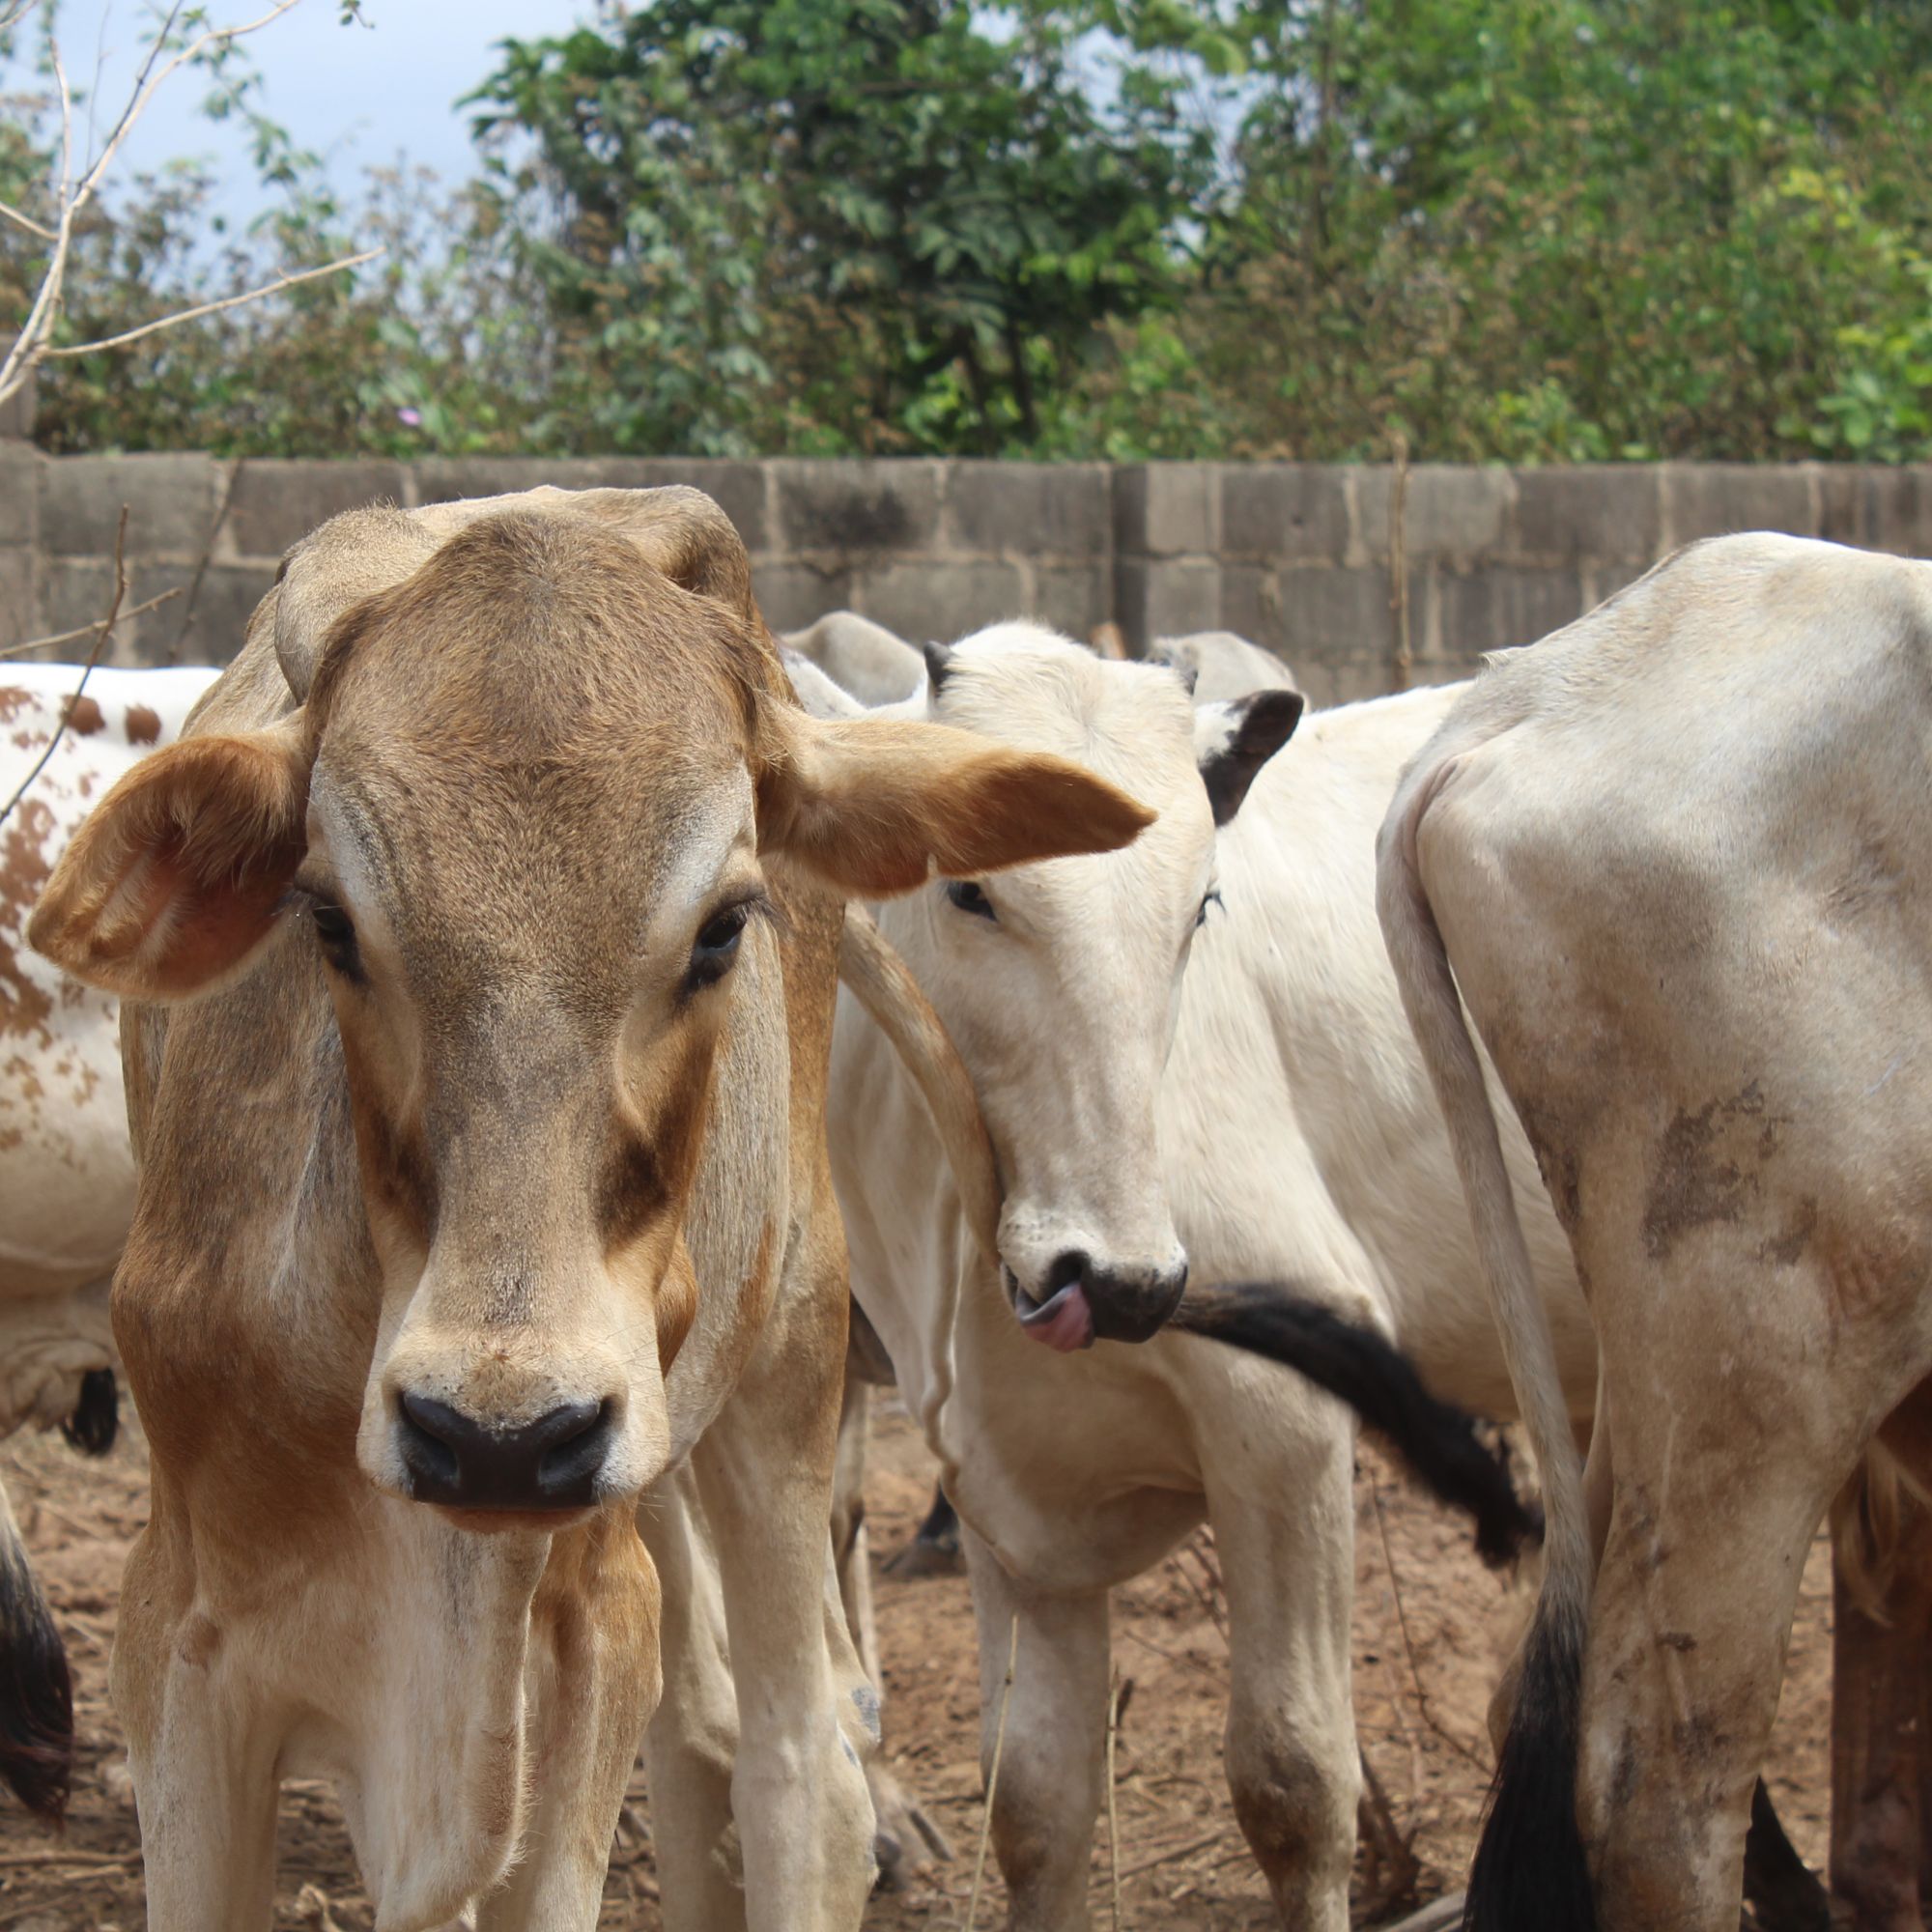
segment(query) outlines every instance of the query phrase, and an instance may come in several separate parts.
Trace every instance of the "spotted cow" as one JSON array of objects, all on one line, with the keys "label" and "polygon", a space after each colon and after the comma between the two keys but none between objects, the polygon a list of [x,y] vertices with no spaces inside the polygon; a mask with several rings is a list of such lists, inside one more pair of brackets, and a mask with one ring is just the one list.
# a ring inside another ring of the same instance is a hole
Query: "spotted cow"
[{"label": "spotted cow", "polygon": [[[133,1214],[134,1180],[121,1080],[117,1002],[35,955],[24,938],[29,912],[67,841],[89,811],[140,757],[178,737],[190,706],[214,677],[213,669],[96,669],[84,679],[78,665],[0,665],[0,806],[12,801],[0,822],[0,1437],[26,1424],[61,1427],[77,1447],[99,1453],[114,1439],[117,1407],[106,1291]],[[0,1492],[0,1776],[36,1811],[54,1817],[65,1804],[71,1740],[67,1661]]]}]

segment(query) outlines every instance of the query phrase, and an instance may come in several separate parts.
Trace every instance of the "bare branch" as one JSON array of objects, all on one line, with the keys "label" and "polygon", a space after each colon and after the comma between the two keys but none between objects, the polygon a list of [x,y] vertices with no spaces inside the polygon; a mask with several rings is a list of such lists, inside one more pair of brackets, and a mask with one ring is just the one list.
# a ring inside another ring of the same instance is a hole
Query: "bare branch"
[{"label": "bare branch", "polygon": [[100,619],[68,632],[41,638],[0,649],[0,660],[22,657],[31,652],[78,640],[128,621],[186,594],[186,587],[178,585],[120,613],[114,620]]},{"label": "bare branch", "polygon": [[20,211],[0,201],[0,217],[13,222],[22,229],[41,239],[50,242],[56,241],[56,232],[32,219]]},{"label": "bare branch", "polygon": [[92,647],[74,690],[67,701],[47,745],[4,809],[0,809],[0,826],[6,822],[49,761],[71,722],[108,636],[118,623],[127,585],[125,541],[128,517],[128,505],[122,505],[115,546],[116,582],[112,603]]},{"label": "bare branch", "polygon": [[84,344],[54,347],[43,351],[43,359],[77,356],[125,346],[157,332],[211,314],[249,303],[292,287],[359,266],[386,252],[379,246],[314,269],[280,277],[266,285],[175,313],[111,337]]},{"label": "bare branch", "polygon": [[182,10],[180,0],[176,0],[155,40],[125,110],[74,192],[76,207],[86,204],[120,148],[156,92],[178,70],[198,60],[213,48],[256,33],[291,11],[300,0],[281,0],[259,17],[237,27],[210,29],[180,48],[160,67],[156,65],[166,43],[167,37]]},{"label": "bare branch", "polygon": [[[183,17],[185,0],[172,0],[147,49],[125,105],[101,146],[76,176],[72,98],[52,27],[47,36],[48,58],[58,86],[61,117],[61,159],[54,226],[44,229],[17,210],[0,204],[0,216],[30,230],[49,244],[49,261],[30,308],[0,361],[0,403],[16,393],[41,362],[52,355],[71,355],[128,343],[178,323],[250,301],[306,280],[373,259],[368,253],[275,281],[262,288],[191,309],[102,342],[59,350],[49,346],[61,310],[72,239],[76,224],[130,132],[161,86],[180,70],[266,28],[299,4],[299,0],[277,0],[257,17],[235,26],[209,28],[174,48],[170,41]],[[15,23],[29,13],[35,0],[0,0],[0,27]]]}]

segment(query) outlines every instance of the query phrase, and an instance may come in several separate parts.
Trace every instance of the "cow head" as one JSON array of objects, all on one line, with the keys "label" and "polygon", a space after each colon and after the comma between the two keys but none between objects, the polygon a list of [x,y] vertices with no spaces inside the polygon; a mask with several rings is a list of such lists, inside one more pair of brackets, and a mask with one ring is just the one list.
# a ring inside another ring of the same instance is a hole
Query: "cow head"
[{"label": "cow head", "polygon": [[1133,838],[1150,814],[1090,772],[917,723],[817,724],[794,705],[750,595],[748,558],[725,518],[695,491],[549,493],[414,513],[355,512],[299,547],[264,611],[297,708],[268,730],[192,737],[144,762],[112,791],[68,848],[33,919],[32,941],[72,973],[136,1000],[185,999],[258,967],[315,972],[289,948],[319,954],[340,1037],[380,1299],[356,1448],[361,1466],[382,1487],[497,1527],[634,1495],[663,1469],[668,1447],[664,1378],[693,1319],[698,1288],[681,1232],[724,1039],[739,1000],[781,1002],[781,867],[865,896]]},{"label": "cow head", "polygon": [[999,1242],[1007,1288],[1027,1331],[1057,1348],[1078,1348],[1099,1337],[1145,1340],[1174,1312],[1186,1283],[1186,1260],[1170,1216],[1155,1129],[1155,1103],[1177,1019],[1180,983],[1197,929],[1214,909],[1215,831],[1236,815],[1260,766],[1288,738],[1302,709],[1298,693],[1269,690],[1196,711],[1184,679],[1166,667],[1109,662],[1036,627],[1014,623],[928,653],[927,715],[1006,744],[1068,757],[1129,787],[1157,810],[1156,823],[1127,850],[1030,865],[997,877],[942,881],[890,913],[886,927],[939,1012],[974,1079],[1006,1183]]}]

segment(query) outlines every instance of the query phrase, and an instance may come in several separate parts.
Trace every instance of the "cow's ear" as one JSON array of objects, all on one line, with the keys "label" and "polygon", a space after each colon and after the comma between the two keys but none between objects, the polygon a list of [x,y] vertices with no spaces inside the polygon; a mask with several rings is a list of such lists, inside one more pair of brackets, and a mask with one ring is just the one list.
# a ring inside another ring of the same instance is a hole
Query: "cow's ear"
[{"label": "cow's ear", "polygon": [[927,724],[876,720],[823,722],[788,708],[764,722],[765,745],[758,780],[759,850],[787,856],[850,896],[883,896],[913,890],[934,875],[967,878],[1026,862],[1123,847],[1155,814],[1083,767],[1050,755],[1015,751],[973,734]]},{"label": "cow's ear", "polygon": [[1304,700],[1298,692],[1269,688],[1231,700],[1197,706],[1195,717],[1196,756],[1217,826],[1227,825],[1237,812],[1261,768],[1292,735],[1303,712]]},{"label": "cow's ear", "polygon": [[312,749],[300,713],[270,729],[247,735],[189,738],[143,759],[110,790],[67,846],[29,922],[29,943],[72,976],[121,996],[146,1000],[180,999],[206,990],[242,967],[268,934],[305,849],[306,804]]}]

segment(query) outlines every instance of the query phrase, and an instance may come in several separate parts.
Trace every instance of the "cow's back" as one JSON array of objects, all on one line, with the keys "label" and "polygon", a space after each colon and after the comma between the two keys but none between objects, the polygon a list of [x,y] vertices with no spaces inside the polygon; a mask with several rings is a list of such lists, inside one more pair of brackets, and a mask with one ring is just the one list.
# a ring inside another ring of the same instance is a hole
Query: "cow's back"
[{"label": "cow's back", "polygon": [[1932,974],[1932,567],[1788,538],[1754,536],[1696,546],[1552,639],[1496,661],[1418,762],[1430,794],[1416,838],[1417,863],[1463,989],[1537,1146],[1559,1210],[1610,1265],[1667,1264],[1744,1243],[1757,1266],[1818,1268],[1841,1305],[1905,1293],[1931,1260],[1932,1068],[1922,1060]]}]

